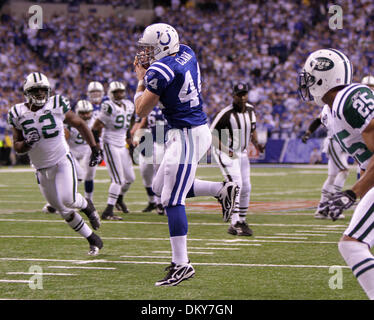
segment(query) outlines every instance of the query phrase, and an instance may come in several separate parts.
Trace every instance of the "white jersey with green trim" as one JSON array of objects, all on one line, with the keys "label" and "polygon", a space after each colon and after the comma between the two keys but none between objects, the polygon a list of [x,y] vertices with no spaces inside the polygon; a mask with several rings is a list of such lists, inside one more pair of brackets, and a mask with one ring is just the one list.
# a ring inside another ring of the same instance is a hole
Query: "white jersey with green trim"
[{"label": "white jersey with green trim", "polygon": [[[66,128],[69,132],[69,138],[68,136],[67,142],[71,152],[76,159],[80,159],[84,156],[88,154],[90,155],[91,153],[91,149],[78,130],[74,127],[67,125]],[[92,117],[91,119],[86,122],[87,126],[91,128],[95,119]]]},{"label": "white jersey with green trim", "polygon": [[50,97],[43,107],[35,112],[32,112],[23,102],[12,107],[8,113],[8,122],[15,128],[23,132],[24,137],[33,132],[37,131],[41,139],[34,144],[28,152],[31,162],[37,170],[39,169],[51,167],[58,163],[69,151],[68,145],[65,139],[64,126],[63,122],[65,118],[65,113],[70,110],[70,104],[68,99],[59,95]]},{"label": "white jersey with green trim", "polygon": [[334,100],[332,108],[332,130],[335,137],[343,149],[349,153],[360,165],[361,169],[366,169],[369,160],[372,155],[372,153],[367,147],[362,137],[362,133],[370,122],[374,117],[374,94],[367,86],[356,83],[354,83],[339,91]]},{"label": "white jersey with green trim", "polygon": [[327,138],[332,138],[333,134],[331,128],[332,115],[330,107],[326,104],[323,108],[320,114],[320,117],[322,125],[326,128],[327,132]]},{"label": "white jersey with green trim", "polygon": [[117,104],[110,100],[108,100],[102,103],[100,112],[97,119],[99,119],[105,126],[103,130],[102,136],[103,142],[119,147],[125,147],[126,143],[126,138],[127,130],[129,129],[131,120],[133,116],[135,110],[134,105],[130,100],[124,99],[120,105]]}]

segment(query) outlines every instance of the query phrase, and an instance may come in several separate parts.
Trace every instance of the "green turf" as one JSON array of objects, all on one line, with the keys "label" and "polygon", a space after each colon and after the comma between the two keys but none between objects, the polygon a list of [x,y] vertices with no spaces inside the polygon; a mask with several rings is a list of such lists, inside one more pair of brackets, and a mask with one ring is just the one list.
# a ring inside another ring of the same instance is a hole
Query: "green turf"
[{"label": "green turf", "polygon": [[[170,245],[168,234],[167,218],[154,213],[141,213],[148,200],[137,169],[137,179],[124,199],[131,212],[123,215],[124,222],[104,222],[98,233],[104,240],[104,248],[97,257],[88,257],[88,242],[76,233],[57,215],[48,215],[41,212],[44,202],[32,172],[4,172],[5,168],[0,168],[0,280],[29,280],[33,274],[10,274],[14,272],[28,272],[31,266],[41,267],[44,273],[64,273],[75,274],[70,276],[42,275],[43,289],[30,289],[29,283],[18,283],[0,282],[0,299],[64,299],[187,300],[210,299],[221,300],[287,300],[366,299],[366,296],[338,252],[337,243],[352,214],[352,209],[346,215],[346,219],[334,222],[315,220],[310,203],[300,208],[293,208],[293,204],[306,200],[316,204],[320,196],[320,190],[327,173],[326,168],[261,168],[252,167],[252,205],[247,219],[255,234],[251,237],[238,237],[227,234],[228,224],[223,223],[218,205],[214,198],[204,197],[187,200],[187,210],[189,225],[189,256],[196,270],[196,277],[173,288],[159,288],[154,286],[154,282],[164,277],[164,269],[170,262]],[[106,171],[99,170],[96,177],[94,202],[99,211],[104,210],[110,178]],[[197,175],[202,178],[219,181],[223,178],[217,168],[199,168]],[[329,266],[341,266],[342,289],[331,289],[329,284],[334,283],[334,274]],[[350,186],[356,180],[353,169],[345,185]],[[81,269],[68,267],[95,267],[116,269]],[[284,206],[277,209],[277,202]],[[50,268],[62,265],[66,268]]]}]

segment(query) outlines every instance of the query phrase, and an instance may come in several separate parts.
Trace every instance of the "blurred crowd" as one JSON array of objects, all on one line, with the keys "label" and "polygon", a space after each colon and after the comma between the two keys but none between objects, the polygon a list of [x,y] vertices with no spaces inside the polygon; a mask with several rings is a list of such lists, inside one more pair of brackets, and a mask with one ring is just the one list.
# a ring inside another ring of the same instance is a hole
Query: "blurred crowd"
[{"label": "blurred crowd", "polygon": [[[173,25],[179,33],[181,42],[190,45],[197,54],[201,69],[205,110],[211,119],[216,113],[232,101],[232,84],[238,81],[247,81],[250,85],[249,101],[256,107],[258,130],[266,130],[269,138],[297,138],[303,134],[312,120],[319,115],[319,109],[314,104],[301,101],[297,92],[297,77],[309,52],[325,47],[331,47],[341,50],[351,59],[354,70],[354,81],[359,82],[363,76],[373,72],[374,54],[374,23],[374,2],[370,0],[347,0],[341,5],[343,10],[343,29],[329,30],[329,4],[324,1],[254,1],[242,0],[202,1],[198,2],[173,0],[167,7],[155,5],[155,22],[164,22]],[[108,82],[115,80],[127,83],[129,97],[133,96],[137,81],[132,66],[137,49],[136,44],[145,26],[138,26],[134,17],[124,18],[118,15],[105,19],[92,16],[85,18],[76,13],[68,16],[56,16],[44,24],[44,30],[31,30],[24,21],[17,21],[6,15],[1,15],[0,36],[0,113],[5,120],[8,108],[13,104],[23,101],[21,87],[26,74],[38,70],[48,76],[55,92],[69,97],[73,105],[80,99],[85,97],[87,84],[95,80],[102,82],[106,89]],[[320,128],[314,136],[323,136],[325,132]]]}]

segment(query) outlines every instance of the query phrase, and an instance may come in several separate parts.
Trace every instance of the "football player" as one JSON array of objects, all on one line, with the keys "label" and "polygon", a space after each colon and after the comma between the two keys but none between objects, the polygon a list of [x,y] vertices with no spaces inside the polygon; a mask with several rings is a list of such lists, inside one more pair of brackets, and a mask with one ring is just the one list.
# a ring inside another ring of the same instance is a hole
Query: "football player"
[{"label": "football player", "polygon": [[155,283],[156,286],[174,286],[194,276],[195,272],[189,260],[187,252],[187,237],[188,225],[185,207],[185,200],[187,196],[212,195],[219,197],[223,210],[224,216],[231,216],[238,190],[238,186],[234,183],[226,183],[203,181],[195,179],[197,164],[207,151],[211,143],[212,138],[202,106],[200,69],[194,52],[190,47],[179,43],[179,36],[177,32],[172,26],[162,23],[157,23],[147,27],[138,42],[139,50],[135,58],[134,64],[138,85],[134,99],[137,116],[146,118],[156,105],[162,104],[161,109],[170,127],[167,140],[165,153],[152,185],[152,190],[159,196],[167,214],[172,254],[172,261],[165,278]]},{"label": "football player", "polygon": [[149,202],[146,208],[141,211],[145,212],[149,212],[155,209],[159,215],[164,215],[164,209],[161,203],[160,197],[155,194],[152,189],[152,184],[154,177],[156,174],[164,154],[164,145],[168,128],[167,122],[162,113],[161,109],[156,105],[147,117],[141,118],[137,117],[136,122],[132,131],[134,132],[133,143],[135,147],[140,144],[139,165],[143,183],[147,193]]},{"label": "football player", "polygon": [[335,193],[328,202],[328,208],[330,217],[335,220],[356,202],[356,199],[361,198],[354,212],[351,220],[338,245],[339,251],[361,286],[370,299],[374,299],[374,257],[370,251],[374,243],[374,159],[373,155],[374,149],[374,95],[372,90],[368,87],[359,83],[352,83],[352,64],[345,54],[335,49],[322,49],[311,53],[307,59],[303,69],[299,76],[299,91],[302,97],[307,100],[313,100],[321,107],[326,103],[331,109],[331,129],[334,136],[344,150],[348,153],[360,164],[361,168],[366,169],[365,173],[350,189]]},{"label": "football player", "polygon": [[88,84],[87,91],[87,97],[88,99],[91,103],[93,107],[93,118],[96,119],[100,111],[100,108],[101,104],[104,100],[104,88],[102,84],[97,81],[93,81]]},{"label": "football player", "polygon": [[109,174],[112,180],[109,190],[107,205],[101,216],[103,220],[122,220],[122,217],[113,214],[114,205],[123,212],[128,214],[128,210],[123,200],[124,195],[128,190],[135,179],[135,175],[129,150],[126,146],[126,138],[129,138],[129,132],[130,124],[134,114],[134,104],[129,100],[125,99],[126,92],[126,88],[124,84],[118,81],[114,81],[109,84],[108,93],[109,100],[102,103],[100,112],[92,128],[97,143],[102,133],[104,156]]},{"label": "football player", "polygon": [[[322,110],[321,114],[312,122],[306,132],[302,137],[302,142],[306,144],[314,130],[315,132],[322,123],[327,130],[327,136],[324,142],[323,151],[328,155],[328,176],[324,183],[322,188],[320,201],[314,215],[315,219],[329,219],[328,210],[328,201],[334,193],[341,191],[349,174],[348,163],[348,154],[342,149],[337,141],[333,138],[330,127],[331,119],[331,112],[329,106],[325,105]],[[343,219],[345,215],[341,214],[337,219]]]},{"label": "football player", "polygon": [[51,86],[46,76],[39,72],[33,72],[26,77],[23,87],[26,102],[17,104],[10,109],[8,115],[8,122],[12,126],[14,141],[14,148],[17,153],[28,153],[32,164],[36,170],[36,175],[40,190],[45,198],[58,212],[71,228],[87,239],[90,247],[89,254],[96,255],[103,246],[102,240],[93,232],[80,215],[73,209],[79,209],[86,214],[92,226],[96,231],[100,226],[100,219],[91,200],[85,198],[77,192],[77,171],[64,136],[64,122],[71,126],[75,127],[87,142],[91,150],[90,161],[91,166],[97,165],[101,160],[101,150],[97,145],[91,132],[84,120],[71,111],[69,101],[66,97],[59,95],[51,96]]},{"label": "football player", "polygon": [[[92,115],[92,120],[89,125],[91,129],[93,124],[93,123],[99,114],[100,110],[101,103],[107,99],[107,97],[104,97],[104,87],[99,81],[93,81],[88,84],[87,90],[87,95],[88,99],[91,103],[93,108]],[[97,166],[93,167],[87,168],[84,184],[85,196],[86,197],[92,200],[94,191],[94,180],[96,173]]]},{"label": "football player", "polygon": [[[77,175],[78,183],[81,183],[84,179],[85,183],[85,197],[92,200],[92,192],[88,192],[86,189],[87,185],[87,182],[91,181],[91,177],[93,177],[96,171],[96,166],[93,167],[89,166],[90,156],[89,147],[85,141],[82,136],[76,128],[66,124],[65,129],[65,137],[69,146],[70,151],[75,160],[75,163],[77,171]],[[84,120],[89,128],[93,125],[93,119],[92,115],[93,111],[93,106],[89,101],[85,100],[79,100],[76,105],[75,109],[78,116]],[[46,213],[56,213],[56,209],[49,204],[47,204],[43,207],[42,211]],[[92,183],[93,186],[93,180]]]}]

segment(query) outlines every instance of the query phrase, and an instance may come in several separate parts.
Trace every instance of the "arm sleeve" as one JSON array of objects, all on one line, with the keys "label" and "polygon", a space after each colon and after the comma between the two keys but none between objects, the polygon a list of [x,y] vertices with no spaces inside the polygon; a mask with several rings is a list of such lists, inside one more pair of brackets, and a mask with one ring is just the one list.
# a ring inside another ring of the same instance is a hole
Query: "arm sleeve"
[{"label": "arm sleeve", "polygon": [[312,133],[318,129],[318,128],[321,124],[322,123],[320,117],[317,118],[309,125],[308,130],[311,134]]}]

